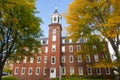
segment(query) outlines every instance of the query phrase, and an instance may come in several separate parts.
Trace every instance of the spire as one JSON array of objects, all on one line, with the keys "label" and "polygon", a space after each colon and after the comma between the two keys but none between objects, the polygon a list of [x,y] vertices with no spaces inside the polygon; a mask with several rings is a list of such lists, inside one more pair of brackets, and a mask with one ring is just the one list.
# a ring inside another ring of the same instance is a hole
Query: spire
[{"label": "spire", "polygon": [[58,13],[57,7],[56,6],[54,13]]}]

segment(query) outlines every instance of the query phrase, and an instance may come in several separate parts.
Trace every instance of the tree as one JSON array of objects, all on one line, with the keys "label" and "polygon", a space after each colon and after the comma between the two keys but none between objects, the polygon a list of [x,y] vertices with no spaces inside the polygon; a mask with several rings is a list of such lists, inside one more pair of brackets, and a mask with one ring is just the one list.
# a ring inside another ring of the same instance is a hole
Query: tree
[{"label": "tree", "polygon": [[1,80],[2,73],[5,62],[8,58],[12,57],[16,58],[20,56],[23,57],[24,55],[29,56],[27,55],[31,55],[31,51],[34,50],[35,50],[40,46],[40,42],[36,40],[38,39],[37,38],[41,36],[41,28],[39,27],[41,22],[42,22],[40,18],[36,17],[35,14],[37,12],[35,6],[35,1],[37,0],[0,0],[0,80]]},{"label": "tree", "polygon": [[[110,44],[112,47],[113,48],[116,59],[114,62],[108,64],[108,66],[115,67],[113,66],[117,66],[118,68],[119,73],[120,71],[120,55],[119,51],[120,41],[120,4],[119,6],[120,2],[119,0],[75,0],[70,4],[69,5],[68,12],[63,14],[65,15],[64,16],[67,21],[68,25],[69,24],[67,28],[66,28],[71,39],[72,37],[75,41],[76,40],[80,37],[89,37],[93,35],[97,35],[102,39],[108,42],[110,42]],[[96,37],[92,37],[95,38],[92,40],[95,40]],[[105,64],[107,67],[106,63]]]}]

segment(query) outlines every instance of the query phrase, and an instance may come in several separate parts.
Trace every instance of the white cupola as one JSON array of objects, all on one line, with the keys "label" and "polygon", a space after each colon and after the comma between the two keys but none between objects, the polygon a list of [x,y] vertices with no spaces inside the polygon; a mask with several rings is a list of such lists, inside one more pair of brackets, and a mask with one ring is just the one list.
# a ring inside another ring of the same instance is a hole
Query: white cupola
[{"label": "white cupola", "polygon": [[53,14],[51,16],[51,23],[59,23],[62,18],[62,17],[58,12],[56,7],[55,10]]}]

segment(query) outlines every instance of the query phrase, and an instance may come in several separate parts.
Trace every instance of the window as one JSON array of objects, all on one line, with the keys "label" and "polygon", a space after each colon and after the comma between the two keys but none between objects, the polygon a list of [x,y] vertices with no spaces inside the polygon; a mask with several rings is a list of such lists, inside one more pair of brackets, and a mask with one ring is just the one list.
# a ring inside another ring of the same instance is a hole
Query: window
[{"label": "window", "polygon": [[47,67],[44,67],[43,71],[43,75],[47,75]]},{"label": "window", "polygon": [[55,64],[56,62],[56,58],[57,57],[53,56],[51,58],[51,64]]},{"label": "window", "polygon": [[25,73],[25,67],[22,67],[21,71],[21,75],[24,75]]},{"label": "window", "polygon": [[30,63],[33,63],[34,58],[32,56],[30,59]]},{"label": "window", "polygon": [[39,75],[40,73],[40,67],[36,67],[36,75]]},{"label": "window", "polygon": [[92,68],[90,67],[88,67],[87,70],[88,75],[92,75]]},{"label": "window", "polygon": [[73,46],[69,46],[69,52],[73,52]]},{"label": "window", "polygon": [[83,68],[81,67],[78,68],[79,74],[79,75],[83,75]]},{"label": "window", "polygon": [[41,59],[41,56],[38,56],[37,59],[37,63],[40,63]]},{"label": "window", "polygon": [[66,68],[64,67],[62,67],[62,75],[66,75]]},{"label": "window", "polygon": [[56,50],[56,45],[54,45],[56,44],[52,45],[52,52],[55,52]]},{"label": "window", "polygon": [[74,73],[74,67],[70,67],[70,75],[73,75]]},{"label": "window", "polygon": [[53,34],[56,34],[56,29],[53,29]]},{"label": "window", "polygon": [[56,35],[53,35],[52,37],[52,41],[56,41]]},{"label": "window", "polygon": [[72,39],[69,39],[69,43],[72,43]]},{"label": "window", "polygon": [[23,63],[26,63],[27,59],[26,55],[23,60]]},{"label": "window", "polygon": [[90,62],[90,55],[86,55],[86,62]]},{"label": "window", "polygon": [[20,68],[16,67],[15,66],[15,70],[14,74],[18,74],[18,69]]},{"label": "window", "polygon": [[44,56],[44,63],[47,63],[47,56]]},{"label": "window", "polygon": [[65,56],[64,54],[61,58],[61,62],[64,63],[65,63]]},{"label": "window", "polygon": [[73,55],[70,55],[69,58],[70,63],[73,63],[74,62],[74,58]]},{"label": "window", "polygon": [[107,55],[105,54],[103,54],[103,59],[106,60],[107,59]]},{"label": "window", "polygon": [[77,45],[77,51],[78,53],[81,49],[81,45]]},{"label": "window", "polygon": [[32,67],[29,67],[28,74],[28,75],[32,75]]},{"label": "window", "polygon": [[48,53],[48,47],[45,47],[45,53]]},{"label": "window", "polygon": [[99,59],[98,54],[95,54],[94,57],[95,62],[99,62]]},{"label": "window", "polygon": [[65,39],[62,39],[62,43],[65,43]]},{"label": "window", "polygon": [[97,75],[101,75],[101,68],[96,68],[96,71]]},{"label": "window", "polygon": [[78,62],[82,62],[82,56],[80,55],[78,55]]},{"label": "window", "polygon": [[110,68],[105,68],[106,74],[109,75],[110,75]]},{"label": "window", "polygon": [[62,46],[62,52],[65,52],[65,46]]}]

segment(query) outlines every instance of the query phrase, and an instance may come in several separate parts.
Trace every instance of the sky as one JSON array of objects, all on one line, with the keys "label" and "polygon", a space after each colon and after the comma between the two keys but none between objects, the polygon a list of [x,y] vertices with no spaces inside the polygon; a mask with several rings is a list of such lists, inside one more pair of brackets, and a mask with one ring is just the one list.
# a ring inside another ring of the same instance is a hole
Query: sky
[{"label": "sky", "polygon": [[[37,0],[36,5],[37,11],[38,11],[40,12],[36,15],[41,18],[43,22],[40,27],[42,28],[44,37],[48,37],[48,29],[49,27],[48,26],[51,22],[50,16],[54,11],[57,6],[58,12],[59,14],[63,14],[62,13],[67,11],[68,7],[68,5],[73,1],[71,0]],[[65,32],[64,27],[67,26],[65,19],[62,17],[61,24],[63,29],[63,33],[61,34],[65,34]]]}]

